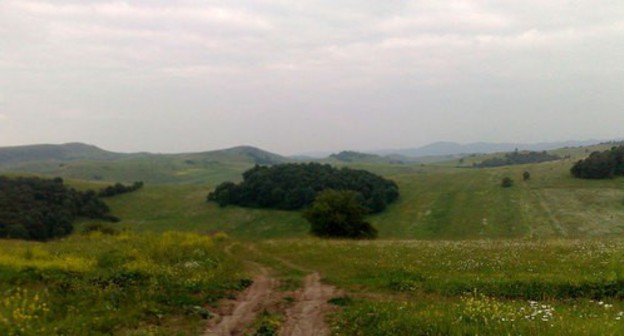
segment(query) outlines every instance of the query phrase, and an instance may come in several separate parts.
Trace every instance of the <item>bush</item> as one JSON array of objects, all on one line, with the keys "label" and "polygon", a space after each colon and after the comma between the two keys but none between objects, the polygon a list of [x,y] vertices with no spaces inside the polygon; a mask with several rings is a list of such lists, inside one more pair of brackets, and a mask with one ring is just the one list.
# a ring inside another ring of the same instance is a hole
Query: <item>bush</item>
[{"label": "bush", "polygon": [[365,238],[371,239],[377,237],[377,230],[368,223],[364,221],[364,217],[368,212],[359,199],[358,194],[352,191],[327,190],[319,193],[311,208],[304,212],[304,217],[311,223],[311,234],[321,237]]},{"label": "bush", "polygon": [[512,179],[508,177],[504,177],[501,182],[501,186],[504,188],[508,188],[513,186],[513,181]]},{"label": "bush", "polygon": [[524,181],[528,181],[531,177],[530,173],[527,171],[526,170],[523,174],[523,179]]}]

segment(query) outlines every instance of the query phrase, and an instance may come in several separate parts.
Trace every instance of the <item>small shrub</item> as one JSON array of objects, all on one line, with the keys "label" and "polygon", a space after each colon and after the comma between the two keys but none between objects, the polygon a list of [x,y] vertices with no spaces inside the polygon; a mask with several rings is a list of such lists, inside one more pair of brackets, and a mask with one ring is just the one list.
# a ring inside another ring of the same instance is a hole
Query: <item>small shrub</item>
[{"label": "small shrub", "polygon": [[501,182],[501,186],[504,188],[508,188],[513,186],[513,181],[512,179],[508,177],[504,177]]},{"label": "small shrub", "polygon": [[526,170],[523,174],[523,179],[524,181],[528,181],[531,177],[531,174],[527,171]]}]

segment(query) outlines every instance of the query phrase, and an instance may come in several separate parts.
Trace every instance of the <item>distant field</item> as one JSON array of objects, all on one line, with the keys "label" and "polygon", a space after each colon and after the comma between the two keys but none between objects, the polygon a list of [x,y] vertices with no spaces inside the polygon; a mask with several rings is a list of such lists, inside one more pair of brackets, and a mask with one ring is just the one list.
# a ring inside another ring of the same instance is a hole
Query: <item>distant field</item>
[{"label": "distant field", "polygon": [[[367,169],[394,179],[399,184],[401,197],[383,213],[369,219],[379,229],[381,238],[406,239],[469,239],[492,238],[618,236],[624,231],[624,179],[602,180],[581,180],[573,178],[569,172],[573,159],[548,163],[505,167],[490,169],[473,169],[418,165],[362,164],[353,167]],[[204,185],[148,185],[140,191],[107,200],[116,215],[123,219],[122,225],[141,230],[189,230],[206,232],[225,231],[235,237],[243,239],[305,237],[308,227],[298,212],[251,209],[235,207],[220,208],[215,204],[205,202],[206,195],[215,184]],[[502,188],[499,183],[504,176],[512,177],[516,183],[510,188]],[[524,171],[530,172],[531,180],[524,182],[521,178]]]}]

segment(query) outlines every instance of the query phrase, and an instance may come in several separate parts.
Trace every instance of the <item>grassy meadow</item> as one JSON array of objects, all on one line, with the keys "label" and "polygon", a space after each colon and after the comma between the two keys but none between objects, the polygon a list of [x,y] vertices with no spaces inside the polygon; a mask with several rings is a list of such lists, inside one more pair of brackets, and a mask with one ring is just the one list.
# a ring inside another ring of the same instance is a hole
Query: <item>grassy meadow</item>
[{"label": "grassy meadow", "polygon": [[211,236],[188,233],[169,232],[161,234],[124,232],[114,236],[93,232],[89,234],[77,234],[69,238],[47,243],[12,241],[3,240],[0,248],[0,335],[185,335],[201,333],[209,314],[207,306],[243,287],[246,283],[240,263],[223,252],[227,238],[223,235]]},{"label": "grassy meadow", "polygon": [[529,240],[402,241],[388,240],[351,242],[351,241],[299,240],[270,240],[258,244],[257,249],[261,251],[260,260],[282,265],[280,269],[284,277],[298,276],[300,268],[321,271],[327,282],[345,290],[346,296],[344,307],[330,319],[336,335],[464,335],[471,334],[506,335],[618,335],[624,333],[624,268],[621,263],[624,253],[623,240],[569,240],[565,239]]},{"label": "grassy meadow", "polygon": [[[402,196],[384,212],[368,218],[379,231],[378,241],[317,240],[308,236],[308,225],[298,212],[222,207],[206,202],[206,195],[214,186],[244,170],[243,165],[228,170],[188,170],[183,184],[162,176],[161,183],[148,183],[139,191],[105,200],[122,222],[114,225],[123,233],[112,236],[99,233],[81,234],[81,229],[98,221],[82,220],[71,237],[47,243],[3,241],[0,247],[0,334],[21,335],[56,334],[60,335],[107,334],[135,335],[160,334],[200,335],[210,306],[247,284],[245,262],[250,260],[273,268],[276,276],[295,287],[307,271],[319,271],[327,282],[343,290],[345,296],[334,301],[343,308],[328,316],[334,335],[624,335],[624,180],[578,180],[568,173],[574,161],[587,154],[585,148],[563,149],[559,155],[571,155],[570,159],[540,164],[481,169],[457,167],[458,161],[427,164],[362,163],[349,165],[384,175],[398,182]],[[103,184],[76,180],[68,182],[78,188],[98,187]],[[514,186],[506,189],[500,186],[503,177],[513,177]],[[119,180],[138,179],[144,167]],[[489,156],[468,156],[463,164],[481,160]],[[167,177],[182,173],[175,166]],[[532,177],[525,182],[521,176],[526,170]],[[223,251],[236,247],[231,255]]]}]

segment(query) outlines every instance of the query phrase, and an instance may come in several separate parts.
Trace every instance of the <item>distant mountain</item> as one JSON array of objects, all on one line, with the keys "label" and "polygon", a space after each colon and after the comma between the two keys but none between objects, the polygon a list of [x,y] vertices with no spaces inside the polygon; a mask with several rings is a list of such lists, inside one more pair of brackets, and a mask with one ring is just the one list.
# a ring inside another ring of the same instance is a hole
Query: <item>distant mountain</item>
[{"label": "distant mountain", "polygon": [[480,153],[484,154],[500,152],[508,152],[513,151],[517,148],[519,150],[539,151],[550,150],[566,147],[575,147],[592,145],[600,143],[600,140],[588,140],[586,141],[574,141],[556,142],[529,144],[515,143],[489,143],[483,142],[467,144],[461,144],[453,142],[437,142],[421,147],[415,148],[382,150],[371,152],[380,155],[386,155],[395,154],[409,157],[440,156],[466,154]]},{"label": "distant mountain", "polygon": [[0,148],[0,167],[9,166],[26,162],[47,161],[63,161],[86,160],[114,160],[124,158],[128,154],[115,153],[103,150],[95,146],[79,143],[70,143],[61,145],[34,145],[26,146],[6,147]]}]

